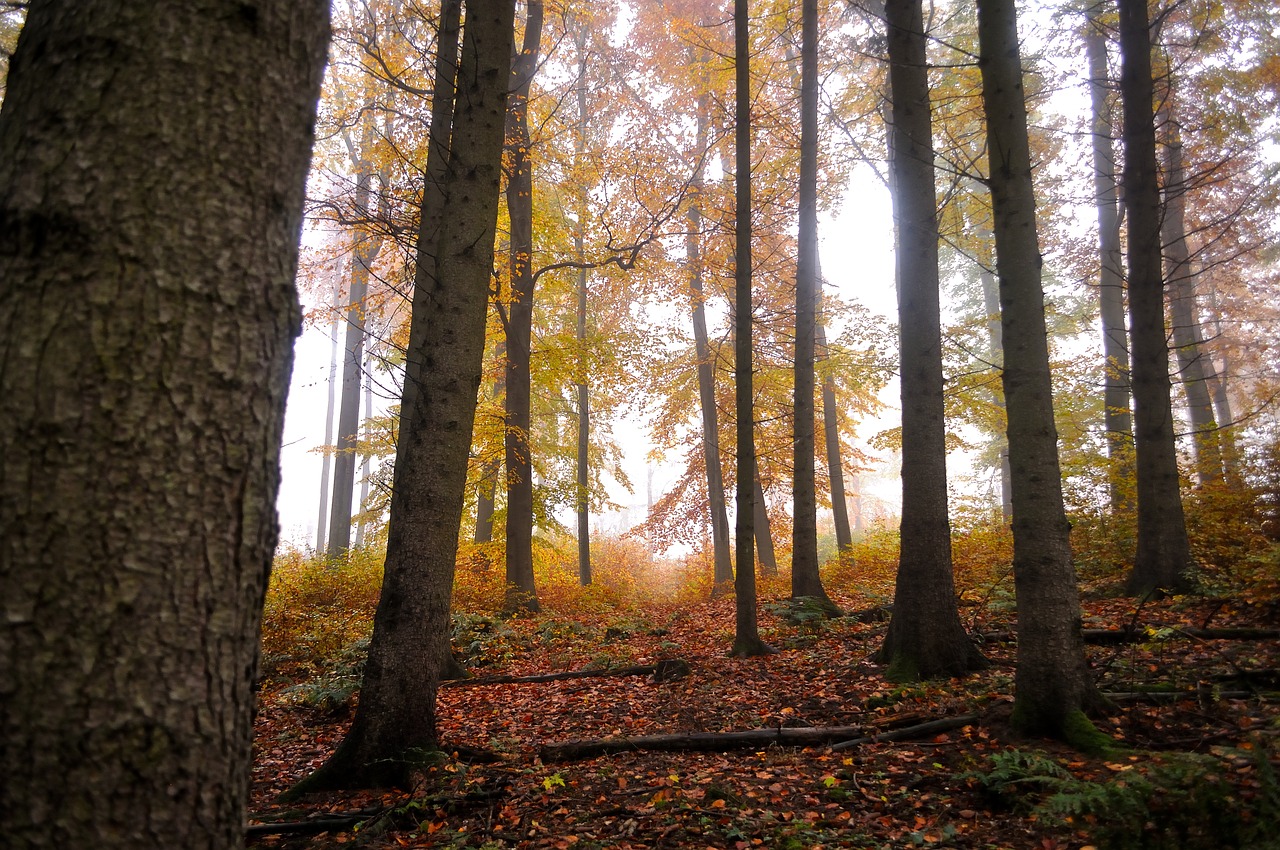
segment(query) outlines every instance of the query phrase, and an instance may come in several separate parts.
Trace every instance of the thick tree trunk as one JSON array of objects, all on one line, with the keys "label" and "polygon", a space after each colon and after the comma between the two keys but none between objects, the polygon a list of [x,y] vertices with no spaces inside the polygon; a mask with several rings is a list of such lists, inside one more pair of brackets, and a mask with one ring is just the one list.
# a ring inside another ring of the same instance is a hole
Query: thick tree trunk
[{"label": "thick tree trunk", "polygon": [[793,466],[792,597],[816,599],[831,604],[820,578],[817,547],[815,461],[815,353],[818,262],[817,207],[817,105],[818,95],[817,40],[817,0],[802,0],[801,93],[801,124],[799,186],[798,255],[795,292],[796,325],[795,332],[793,413]]},{"label": "thick tree trunk", "polygon": [[[331,352],[327,384],[327,398],[324,447],[333,446],[339,341],[340,320],[335,316],[330,329]],[[327,524],[330,507],[330,494],[332,454],[327,450],[322,458],[319,505],[315,550],[317,554],[325,552],[327,543]],[[332,310],[337,310],[340,294],[340,287],[335,283],[331,301]]]},{"label": "thick tree trunk", "polygon": [[505,459],[507,490],[506,538],[506,612],[539,611],[532,561],[533,505],[532,462],[530,444],[531,412],[531,348],[535,277],[532,268],[533,234],[533,189],[528,106],[531,81],[537,69],[543,19],[542,0],[528,0],[523,44],[511,68],[512,86],[507,105],[506,155],[509,171],[506,195],[510,226],[510,259],[511,297],[508,309],[507,341]]},{"label": "thick tree trunk", "polygon": [[242,848],[261,609],[277,534],[275,511],[284,402],[300,315],[294,284],[306,175],[327,39],[327,1],[263,0],[251,5],[206,1],[131,3],[79,0],[33,3],[11,64],[0,126],[0,503],[0,843],[12,848]]},{"label": "thick tree trunk", "polygon": [[1015,589],[1019,615],[1014,723],[1026,731],[1071,740],[1082,725],[1079,713],[1098,700],[1085,661],[1080,609],[1069,540],[1070,526],[1064,510],[1053,403],[1035,202],[1014,0],[978,0],[979,59],[986,124],[1003,350],[1002,381],[1007,412],[1012,493]]},{"label": "thick tree trunk", "polygon": [[1125,326],[1124,275],[1121,250],[1119,189],[1115,175],[1114,131],[1109,93],[1112,87],[1108,69],[1106,28],[1101,20],[1102,4],[1093,4],[1087,10],[1085,41],[1090,77],[1089,85],[1093,126],[1092,131],[1093,180],[1098,221],[1099,277],[1099,296],[1104,362],[1104,424],[1108,446],[1110,503],[1113,511],[1133,509],[1133,431],[1130,404],[1130,361]]},{"label": "thick tree trunk", "polygon": [[713,547],[713,595],[719,595],[734,578],[719,438],[719,418],[716,403],[714,361],[710,346],[706,322],[702,236],[701,194],[705,184],[703,164],[708,148],[709,98],[706,94],[699,96],[696,119],[696,152],[698,163],[690,184],[690,194],[693,199],[687,214],[689,230],[686,242],[698,386],[703,435],[703,449]]},{"label": "thick tree trunk", "polygon": [[1119,0],[1122,65],[1121,86],[1124,105],[1124,192],[1129,215],[1129,302],[1137,477],[1137,553],[1126,587],[1129,594],[1144,595],[1157,590],[1179,592],[1191,589],[1192,562],[1182,506],[1170,398],[1169,353],[1166,340],[1161,255],[1161,215],[1152,106],[1154,95],[1148,10],[1145,0]]},{"label": "thick tree trunk", "polygon": [[1188,407],[1195,470],[1200,484],[1217,484],[1223,481],[1223,469],[1218,427],[1209,388],[1213,369],[1203,347],[1203,336],[1196,306],[1196,288],[1185,224],[1186,175],[1183,163],[1180,130],[1166,103],[1161,123],[1165,132],[1165,163],[1164,212],[1161,223],[1173,344]]},{"label": "thick tree trunk", "polygon": [[514,14],[514,0],[469,0],[465,37],[457,76],[456,117],[452,110],[459,2],[450,0],[442,14],[415,286],[383,582],[357,713],[345,740],[320,770],[294,788],[295,793],[316,789],[404,783],[424,751],[437,745],[435,698],[448,648],[450,599],[467,478],[466,473],[483,360],[487,298],[491,278]]},{"label": "thick tree trunk", "polygon": [[920,0],[891,0],[886,4],[892,109],[891,145],[894,217],[897,230],[897,277],[900,331],[903,503],[900,535],[901,545],[893,614],[878,660],[890,665],[889,675],[900,680],[962,674],[982,666],[985,662],[968,638],[959,619],[952,569],[947,494],[934,163],[925,41]]},{"label": "thick tree trunk", "polygon": [[731,653],[740,656],[757,656],[773,651],[760,638],[758,627],[754,533],[754,477],[755,463],[752,363],[752,236],[750,82],[750,56],[748,0],[734,0],[735,60],[735,296],[733,312],[735,361],[734,365],[737,450],[735,549],[736,554],[735,591],[735,637]]}]

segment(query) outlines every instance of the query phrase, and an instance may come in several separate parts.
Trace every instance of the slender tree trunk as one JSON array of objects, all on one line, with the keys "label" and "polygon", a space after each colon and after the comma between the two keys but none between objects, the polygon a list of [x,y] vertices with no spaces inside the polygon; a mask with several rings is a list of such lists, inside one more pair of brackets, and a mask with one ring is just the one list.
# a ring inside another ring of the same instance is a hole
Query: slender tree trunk
[{"label": "slender tree trunk", "polygon": [[424,751],[437,745],[435,698],[448,648],[450,598],[467,480],[466,472],[483,361],[487,298],[491,278],[514,18],[514,0],[468,0],[464,43],[457,75],[456,118],[453,109],[459,1],[449,0],[442,11],[414,296],[388,532],[386,569],[356,716],[345,739],[325,765],[293,791],[405,783]]},{"label": "slender tree trunk", "polygon": [[365,310],[369,275],[366,227],[359,221],[368,215],[373,174],[372,167],[364,158],[369,136],[366,121],[366,132],[358,153],[354,209],[357,221],[349,267],[348,305],[346,315],[345,354],[334,464],[334,484],[330,522],[330,536],[327,554],[330,559],[339,558],[350,548],[353,500],[363,367]]},{"label": "slender tree trunk", "polygon": [[1196,306],[1196,288],[1185,224],[1186,175],[1183,163],[1180,130],[1166,102],[1161,124],[1165,131],[1166,179],[1161,237],[1164,248],[1168,299],[1170,308],[1173,345],[1187,401],[1192,432],[1191,438],[1197,476],[1200,484],[1217,484],[1223,481],[1222,455],[1209,386],[1212,374],[1212,364],[1203,349],[1203,336]]},{"label": "slender tree trunk", "polygon": [[[986,313],[989,345],[988,360],[999,368],[1004,362],[1004,350],[999,287],[996,277],[991,271],[989,255],[981,260],[979,267],[979,275]],[[1001,514],[1006,521],[1012,519],[1012,491],[1010,457],[1007,435],[997,435]],[[992,402],[1001,412],[1005,411],[1006,403],[1003,390],[992,388]],[[994,234],[982,227],[979,231],[979,238],[988,243],[994,243]]]},{"label": "slender tree trunk", "polygon": [[[1241,457],[1235,437],[1236,423],[1227,383],[1230,372],[1230,362],[1224,352],[1220,370],[1210,355],[1207,366],[1212,376],[1209,382],[1217,422],[1220,428],[1221,446],[1225,477],[1229,485],[1237,488],[1243,485],[1240,470]],[[1202,271],[1202,279],[1208,282],[1207,290],[1209,318],[1213,323],[1215,339],[1223,336],[1222,318],[1217,299],[1217,292],[1211,274]]]},{"label": "slender tree trunk", "polygon": [[[354,548],[361,549],[365,544],[367,521],[363,516],[366,510],[370,487],[371,463],[369,452],[363,454],[361,467],[360,495],[357,509],[361,517],[357,523]],[[371,430],[370,423],[373,413],[372,370],[372,352],[366,349],[364,363],[365,374],[366,378],[363,392],[364,404],[364,433],[366,445],[371,441]]]},{"label": "slender tree trunk", "polygon": [[228,850],[243,847],[261,610],[278,529],[275,512],[284,406],[300,314],[294,285],[307,169],[328,33],[327,1],[263,0],[243,9],[218,3],[77,1],[32,3],[12,61],[0,123],[0,568],[0,840],[7,848],[94,848],[98,850]]},{"label": "slender tree trunk", "polygon": [[925,38],[920,0],[891,0],[886,4],[892,109],[891,146],[894,215],[897,231],[897,279],[899,308],[902,415],[902,470],[903,492],[900,562],[897,575],[893,615],[878,660],[889,665],[888,675],[897,680],[959,675],[984,665],[985,661],[968,638],[959,619],[952,569],[947,494],[935,182]]},{"label": "slender tree trunk", "polygon": [[734,0],[735,48],[735,243],[734,362],[737,451],[735,547],[737,566],[735,576],[735,636],[732,653],[737,656],[758,656],[772,651],[760,638],[758,626],[754,539],[754,477],[755,463],[752,363],[752,236],[750,82],[750,56],[748,0]]},{"label": "slender tree trunk", "polygon": [[1012,480],[1015,591],[1019,614],[1014,724],[1026,731],[1071,740],[1078,738],[1085,708],[1099,701],[1086,665],[1079,603],[1062,492],[1054,413],[1033,183],[1014,0],[977,0],[980,61],[985,116],[1004,357],[1002,379],[1008,417],[1008,442]]},{"label": "slender tree trunk", "polygon": [[533,236],[533,189],[528,104],[531,82],[537,70],[543,20],[542,0],[528,0],[523,44],[513,62],[511,95],[508,99],[506,157],[508,164],[507,206],[510,222],[511,299],[508,310],[507,342],[505,462],[507,483],[505,612],[539,611],[532,561],[533,491],[530,431],[531,427],[531,387],[530,366],[535,277],[532,266]]},{"label": "slender tree trunk", "polygon": [[1089,86],[1093,124],[1092,131],[1093,178],[1098,220],[1099,272],[1099,295],[1104,363],[1104,420],[1110,465],[1109,474],[1111,507],[1113,511],[1129,511],[1133,507],[1131,494],[1134,477],[1132,418],[1130,408],[1130,359],[1125,326],[1124,275],[1121,250],[1119,188],[1116,178],[1112,109],[1108,94],[1112,86],[1108,70],[1106,29],[1101,20],[1102,4],[1088,5],[1085,40],[1090,76]]},{"label": "slender tree trunk", "polygon": [[701,196],[705,186],[704,163],[708,147],[709,97],[704,94],[699,96],[696,119],[696,151],[698,163],[690,183],[690,195],[693,200],[687,212],[689,228],[686,244],[686,253],[689,265],[689,282],[700,407],[702,420],[704,459],[713,547],[713,596],[719,596],[734,578],[730,546],[726,499],[721,463],[718,410],[716,404],[714,359],[710,347],[706,321],[702,240]]},{"label": "slender tree trunk", "polygon": [[817,230],[817,108],[818,93],[817,42],[817,0],[802,0],[801,93],[801,147],[799,181],[798,255],[795,300],[796,310],[793,412],[793,518],[792,541],[792,598],[813,598],[834,609],[820,579],[817,549],[815,463],[815,376],[814,365],[816,328],[818,243]]},{"label": "slender tree trunk", "polygon": [[1191,589],[1192,562],[1182,506],[1170,400],[1169,353],[1166,341],[1161,256],[1161,215],[1152,106],[1154,95],[1148,10],[1145,0],[1119,0],[1122,65],[1121,88],[1124,106],[1124,191],[1129,217],[1129,278],[1130,334],[1137,473],[1137,553],[1126,587],[1129,594],[1144,595],[1157,590],[1179,592]]},{"label": "slender tree trunk", "polygon": [[[327,386],[327,398],[324,447],[332,447],[334,439],[334,421],[337,379],[340,319],[335,315],[330,329],[331,352]],[[322,458],[319,505],[315,551],[318,554],[326,551],[327,537],[327,523],[330,507],[330,491],[332,454],[326,450]],[[335,283],[331,298],[331,306],[336,312],[340,296],[340,287]]]},{"label": "slender tree trunk", "polygon": [[[584,265],[578,272],[576,333],[578,350],[576,393],[578,408],[577,482],[577,534],[579,581],[583,587],[592,583],[590,548],[590,504],[589,459],[590,437],[588,351],[588,271],[585,265],[585,234],[587,213],[585,198],[579,207],[575,245],[577,260]],[[588,118],[587,111],[587,66],[586,45],[587,27],[581,24],[574,36],[578,53],[578,76],[576,88],[578,120],[574,157],[576,169],[583,166]]]},{"label": "slender tree trunk", "polygon": [[756,540],[757,560],[762,574],[767,577],[776,577],[779,572],[772,537],[767,503],[759,473],[759,466],[757,462],[754,478],[754,531]]},{"label": "slender tree trunk", "polygon": [[[851,557],[852,538],[845,489],[844,474],[839,433],[838,412],[834,378],[829,371],[822,377],[822,408],[824,433],[831,493],[831,499],[838,554],[842,559]],[[824,326],[820,316],[816,326],[816,362],[824,362],[830,358]]]},{"label": "slender tree trunk", "polygon": [[[473,539],[476,544],[486,544],[493,542],[495,501],[502,460],[495,454],[486,457],[481,466],[477,488],[476,526]],[[491,395],[495,405],[503,401],[505,393],[506,349],[505,342],[499,338],[494,345],[494,358],[500,366],[495,377]]]}]

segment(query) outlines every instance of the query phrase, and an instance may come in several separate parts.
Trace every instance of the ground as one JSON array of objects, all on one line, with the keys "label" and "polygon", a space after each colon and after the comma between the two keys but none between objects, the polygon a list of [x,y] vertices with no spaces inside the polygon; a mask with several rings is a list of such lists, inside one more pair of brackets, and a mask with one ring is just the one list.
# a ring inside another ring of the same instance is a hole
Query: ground
[{"label": "ground", "polygon": [[[324,794],[282,806],[275,797],[323,761],[346,730],[351,702],[335,676],[323,688],[298,686],[299,670],[279,670],[265,682],[257,728],[252,809],[254,823],[307,821],[312,833],[251,834],[252,846],[299,848],[356,844],[367,847],[608,848],[672,847],[833,847],[1080,848],[1097,844],[1098,824],[1087,814],[1069,820],[1032,809],[1050,780],[1022,779],[1004,788],[990,780],[995,753],[1044,755],[1075,777],[1115,789],[1181,751],[1216,754],[1236,800],[1267,793],[1266,758],[1250,761],[1250,751],[1277,757],[1280,641],[1190,639],[1179,628],[1276,627],[1276,608],[1237,601],[1186,598],[1134,607],[1127,599],[1086,602],[1086,629],[1115,629],[1136,624],[1145,630],[1143,643],[1089,646],[1090,661],[1102,690],[1118,695],[1114,714],[1096,720],[1120,747],[1103,758],[1087,758],[1054,741],[1020,739],[1007,728],[1013,677],[1012,615],[990,604],[962,610],[972,631],[995,636],[982,645],[993,667],[962,679],[896,687],[868,659],[882,640],[885,622],[845,618],[787,624],[777,604],[762,607],[762,635],[781,652],[758,659],[731,659],[732,600],[634,613],[508,621],[473,619],[461,648],[477,675],[516,675],[647,664],[669,657],[687,660],[692,674],[668,682],[638,675],[444,688],[440,693],[439,720],[445,747],[459,750],[423,772],[418,787],[393,792]],[[966,713],[979,719],[949,732],[893,743],[867,743],[847,749],[774,747],[698,753],[637,751],[563,763],[543,763],[540,747],[571,740],[784,727],[857,726],[872,734]],[[346,821],[322,821],[332,814],[349,815]],[[495,759],[477,762],[477,750]],[[858,600],[836,599],[848,609]]]}]

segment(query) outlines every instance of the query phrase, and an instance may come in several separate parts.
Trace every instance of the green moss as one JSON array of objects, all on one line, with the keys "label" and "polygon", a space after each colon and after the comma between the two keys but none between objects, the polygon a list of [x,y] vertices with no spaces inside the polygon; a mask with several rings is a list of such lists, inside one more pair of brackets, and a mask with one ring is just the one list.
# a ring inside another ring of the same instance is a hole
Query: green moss
[{"label": "green moss", "polygon": [[922,681],[918,664],[915,658],[903,653],[899,653],[894,655],[885,672],[885,678],[889,681],[898,683]]},{"label": "green moss", "polygon": [[1116,749],[1116,742],[1109,736],[1099,730],[1082,710],[1077,709],[1067,714],[1062,725],[1063,739],[1075,749],[1088,755],[1103,755]]}]

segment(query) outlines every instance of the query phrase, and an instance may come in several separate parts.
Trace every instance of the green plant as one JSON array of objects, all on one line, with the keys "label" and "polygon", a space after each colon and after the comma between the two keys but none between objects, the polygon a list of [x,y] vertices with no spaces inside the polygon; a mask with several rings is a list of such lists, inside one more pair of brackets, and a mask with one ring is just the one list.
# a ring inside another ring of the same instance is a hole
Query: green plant
[{"label": "green plant", "polygon": [[973,771],[961,774],[960,778],[974,781],[982,791],[992,802],[1012,808],[1028,810],[1034,807],[1035,801],[1029,795],[1072,787],[1076,781],[1073,775],[1051,758],[1042,753],[1017,750],[1009,750],[991,755],[989,769],[984,771]]}]

